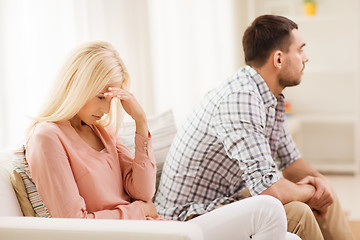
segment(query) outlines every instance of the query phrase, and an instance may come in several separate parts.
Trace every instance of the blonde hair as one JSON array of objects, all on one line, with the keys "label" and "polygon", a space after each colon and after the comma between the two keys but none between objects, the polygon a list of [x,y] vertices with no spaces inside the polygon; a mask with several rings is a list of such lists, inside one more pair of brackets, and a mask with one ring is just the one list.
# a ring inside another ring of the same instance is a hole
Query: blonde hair
[{"label": "blonde hair", "polygon": [[[128,72],[116,49],[109,43],[101,41],[95,41],[81,45],[72,51],[59,74],[51,95],[42,112],[35,120],[30,129],[38,122],[56,122],[68,120],[75,116],[88,100],[94,97],[109,84],[117,82],[122,82],[122,88],[128,90],[130,81]],[[97,123],[102,126],[106,126],[113,124],[117,133],[121,123],[122,115],[122,108],[119,100],[114,98],[112,99],[110,112]]]}]

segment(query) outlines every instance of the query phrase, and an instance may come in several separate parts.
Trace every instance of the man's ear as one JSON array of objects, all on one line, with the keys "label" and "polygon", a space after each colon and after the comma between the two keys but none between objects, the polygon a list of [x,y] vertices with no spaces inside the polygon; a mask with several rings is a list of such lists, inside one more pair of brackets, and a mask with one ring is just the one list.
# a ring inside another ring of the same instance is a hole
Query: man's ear
[{"label": "man's ear", "polygon": [[279,50],[275,50],[277,51],[274,51],[273,56],[273,63],[275,68],[277,69],[281,69],[281,68],[283,64],[283,52]]}]

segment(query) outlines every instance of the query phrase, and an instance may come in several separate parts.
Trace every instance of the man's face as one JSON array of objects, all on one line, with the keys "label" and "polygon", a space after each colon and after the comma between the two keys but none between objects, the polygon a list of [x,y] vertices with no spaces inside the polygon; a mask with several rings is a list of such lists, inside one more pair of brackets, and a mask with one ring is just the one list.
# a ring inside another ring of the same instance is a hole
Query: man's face
[{"label": "man's face", "polygon": [[291,43],[289,47],[289,51],[284,53],[283,62],[283,66],[280,71],[278,77],[280,86],[284,87],[294,86],[298,85],[301,81],[302,74],[305,67],[305,63],[309,61],[304,51],[305,42],[304,41],[297,29],[293,29],[291,33],[290,39]]}]

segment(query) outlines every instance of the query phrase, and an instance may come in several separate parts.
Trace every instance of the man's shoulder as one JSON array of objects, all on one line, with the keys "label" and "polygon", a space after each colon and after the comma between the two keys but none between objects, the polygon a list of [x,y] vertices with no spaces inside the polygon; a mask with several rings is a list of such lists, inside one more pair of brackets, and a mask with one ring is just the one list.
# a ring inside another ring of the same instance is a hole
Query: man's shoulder
[{"label": "man's shoulder", "polygon": [[229,83],[235,91],[242,92],[256,92],[257,90],[257,86],[252,77],[253,73],[251,70],[253,70],[248,66],[246,66],[241,68],[229,79]]},{"label": "man's shoulder", "polygon": [[213,94],[218,96],[219,100],[224,99],[225,99],[229,96],[236,94],[258,94],[258,90],[255,82],[252,80],[251,75],[249,72],[248,65],[247,67],[243,67],[239,69],[231,76],[224,81],[218,88],[214,89]]},{"label": "man's shoulder", "polygon": [[[237,71],[219,86],[208,93],[202,102],[203,107],[209,108],[210,106],[214,106],[215,108],[222,103],[227,102],[238,99],[239,97],[243,97],[247,98],[249,96],[257,101],[261,100],[261,96],[258,88],[256,84],[253,80],[251,76],[251,72],[249,72],[249,66],[241,68]],[[211,103],[209,106],[209,102]]]},{"label": "man's shoulder", "polygon": [[259,90],[256,84],[251,77],[245,70],[246,69],[242,68],[240,70],[236,72],[233,76],[228,79],[225,85],[226,93],[222,95],[222,100],[226,99],[241,96],[239,97],[246,96],[251,96],[256,98],[260,98],[261,97],[259,91]]}]

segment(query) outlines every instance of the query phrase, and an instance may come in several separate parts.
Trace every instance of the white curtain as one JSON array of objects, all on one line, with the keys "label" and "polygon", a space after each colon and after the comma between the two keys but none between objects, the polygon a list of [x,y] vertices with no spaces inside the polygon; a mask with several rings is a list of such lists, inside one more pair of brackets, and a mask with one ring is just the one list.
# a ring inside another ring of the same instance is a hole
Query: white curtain
[{"label": "white curtain", "polygon": [[149,12],[151,39],[151,53],[153,65],[155,107],[158,112],[173,108],[178,126],[199,101],[203,95],[231,75],[236,69],[236,60],[235,25],[233,13],[234,2],[230,0],[183,0],[179,1],[157,0],[151,0],[149,6]]},{"label": "white curtain", "polygon": [[50,87],[68,52],[79,44],[91,40],[105,40],[115,45],[128,68],[132,79],[131,89],[149,116],[169,109],[173,109],[179,125],[205,93],[223,81],[236,70],[236,58],[238,46],[234,41],[234,30],[233,5],[237,0],[64,0],[0,0],[0,149],[17,147],[22,142],[31,117],[36,115],[49,93]]},{"label": "white curtain", "polygon": [[130,1],[126,0],[31,0],[0,0],[0,97],[0,149],[16,147],[23,142],[26,129],[29,125],[31,117],[36,115],[49,94],[49,90],[67,54],[77,45],[84,42],[94,40],[105,40],[111,42],[118,49],[130,72],[133,81],[132,89],[148,113],[153,114],[151,74],[147,20],[147,0]]},{"label": "white curtain", "polygon": [[25,1],[16,0],[14,1],[6,0],[0,2],[1,12],[1,67],[0,75],[1,83],[0,93],[2,97],[1,102],[1,115],[0,119],[1,133],[1,144],[2,148],[13,147],[17,144],[20,144],[24,136],[24,132],[30,121],[30,117],[35,115],[48,92],[49,86],[54,78],[57,70],[60,66],[60,59],[63,59],[65,52],[86,35],[86,28],[80,28],[83,30],[78,32],[81,19],[86,17],[84,10],[79,12],[77,18],[79,21],[75,22],[75,13],[77,6],[70,1]]}]

